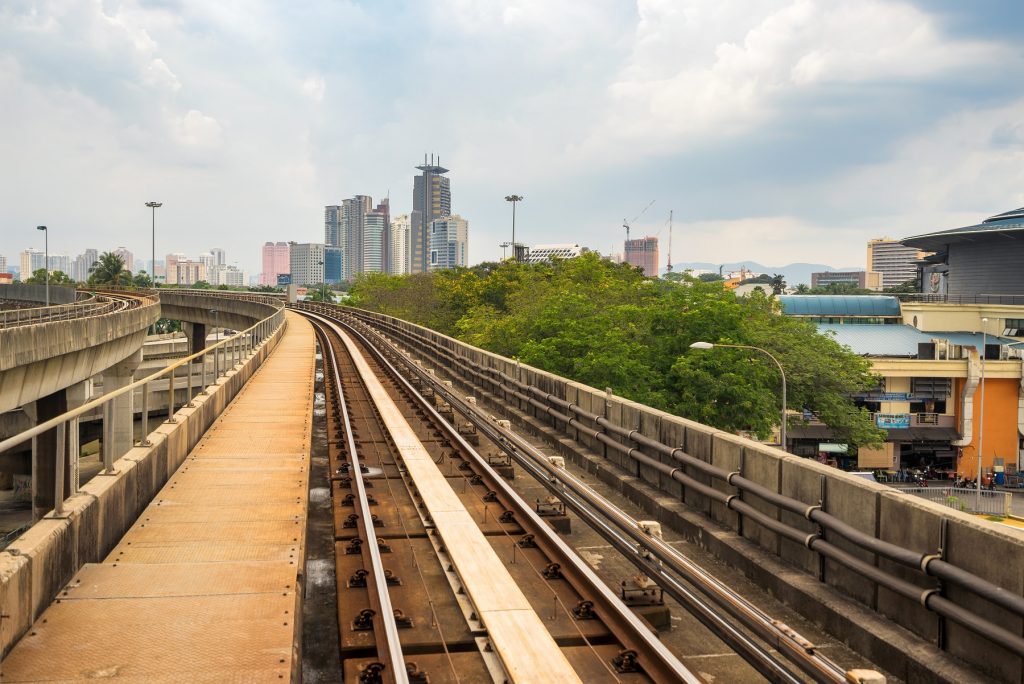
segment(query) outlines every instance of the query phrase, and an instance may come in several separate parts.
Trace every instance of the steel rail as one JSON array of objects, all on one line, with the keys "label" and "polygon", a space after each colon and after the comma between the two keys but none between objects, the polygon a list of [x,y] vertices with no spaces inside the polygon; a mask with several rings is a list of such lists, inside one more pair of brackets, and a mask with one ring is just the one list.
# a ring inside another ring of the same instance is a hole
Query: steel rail
[{"label": "steel rail", "polygon": [[699,684],[704,681],[678,660],[656,636],[608,587],[565,541],[560,538],[508,483],[504,481],[448,421],[444,420],[433,406],[385,356],[381,351],[347,321],[334,319],[365,345],[380,365],[420,406],[463,452],[471,457],[480,474],[488,481],[488,485],[513,506],[517,520],[529,523],[532,532],[543,538],[543,543],[557,553],[567,579],[573,576],[581,577],[586,583],[586,587],[577,587],[577,591],[599,604],[603,610],[599,614],[610,628],[612,620],[628,633],[624,634],[620,631],[617,636],[626,648],[632,648],[648,657],[640,659],[646,673],[658,681],[678,681],[690,684]]},{"label": "steel rail", "polygon": [[[468,403],[401,354],[394,352],[407,367],[437,392],[551,492],[559,497],[638,568],[659,579],[664,589],[767,679],[774,682],[798,682],[802,680],[782,666],[767,649],[753,641],[726,620],[664,568],[647,560],[641,550],[645,548],[674,572],[766,642],[773,646],[817,682],[835,683],[848,681],[845,670],[816,651],[812,644],[789,627],[773,619],[674,548],[643,530],[638,522],[566,470],[553,465],[527,441],[513,432],[497,426],[479,406]],[[372,331],[382,342],[394,349],[377,331]]]},{"label": "steel rail", "polygon": [[361,470],[361,463],[355,442],[336,352],[327,332],[328,328],[340,338],[342,333],[336,326],[317,316],[317,320],[311,321],[320,340],[322,350],[328,353],[323,357],[325,364],[329,355],[333,374],[334,398],[343,421],[347,451],[351,466],[352,482],[357,495],[356,500],[359,516],[356,522],[365,542],[363,546],[369,553],[372,572],[367,577],[368,593],[377,610],[373,618],[377,626],[373,629],[379,657],[388,661],[391,667],[379,672],[384,680],[398,684],[408,684],[409,680],[399,636],[399,632],[388,590],[384,568],[378,544],[378,539],[372,523],[372,515]]},{"label": "steel rail", "polygon": [[[691,489],[818,553],[891,590],[920,603],[925,608],[954,621],[1019,655],[1024,655],[1024,639],[939,595],[938,589],[923,589],[865,562],[825,541],[818,535],[790,526],[764,514],[741,501],[738,497],[720,492],[684,474],[680,468],[672,468],[606,435],[611,433],[667,456],[704,474],[751,493],[777,506],[801,515],[868,551],[892,560],[924,574],[955,584],[1008,610],[1024,616],[1024,598],[942,559],[938,555],[912,551],[861,532],[815,506],[771,491],[742,477],[739,473],[731,473],[687,454],[681,449],[662,444],[637,432],[615,425],[608,420],[498,371],[465,360],[426,340],[424,336],[404,330],[395,325],[353,312],[361,320],[366,318],[410,341],[428,353],[438,354],[466,373],[470,374],[517,398],[637,461],[660,471]],[[535,395],[596,424],[600,429],[592,428],[538,400]],[[488,373],[502,379],[489,378]]]}]

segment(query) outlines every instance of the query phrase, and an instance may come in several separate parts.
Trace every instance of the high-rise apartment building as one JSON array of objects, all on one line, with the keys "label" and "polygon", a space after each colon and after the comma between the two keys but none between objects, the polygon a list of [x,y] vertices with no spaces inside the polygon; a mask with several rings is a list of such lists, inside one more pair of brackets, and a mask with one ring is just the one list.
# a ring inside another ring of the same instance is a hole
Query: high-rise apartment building
[{"label": "high-rise apartment building", "polygon": [[170,285],[179,284],[177,264],[186,260],[185,254],[181,253],[168,253],[165,259],[165,280],[166,284]]},{"label": "high-rise apartment building", "polygon": [[207,274],[211,274],[217,265],[216,258],[212,253],[206,252],[198,255],[197,260],[198,262],[203,264],[206,270]]},{"label": "high-rise apartment building", "polygon": [[917,278],[917,268],[915,262],[928,254],[913,247],[908,247],[895,240],[888,238],[870,239],[867,244],[867,271],[873,271],[882,273],[882,286],[886,288],[896,286]]},{"label": "high-rise apartment building", "polygon": [[194,285],[201,281],[209,282],[209,276],[205,264],[199,261],[180,259],[175,262],[174,284],[183,285]]},{"label": "high-rise apartment building", "polygon": [[367,214],[372,208],[372,201],[371,196],[357,195],[350,199],[343,200],[341,214],[340,241],[339,245],[343,250],[343,279],[352,280],[363,268],[365,241],[365,219]]},{"label": "high-rise apartment building", "polygon": [[388,246],[389,260],[388,272],[392,274],[404,274],[409,273],[409,248],[410,218],[408,214],[403,214],[393,218],[390,222]]},{"label": "high-rise apartment building", "polygon": [[69,256],[65,255],[50,255],[48,259],[48,268],[51,273],[58,271],[70,276],[71,264],[72,262]]},{"label": "high-rise apartment building", "polygon": [[642,269],[645,276],[652,277],[657,277],[658,273],[659,254],[658,237],[649,237],[627,240],[624,245],[625,249],[624,260],[632,266]]},{"label": "high-rise apartment building", "polygon": [[428,163],[425,155],[424,164],[416,167],[422,174],[414,178],[413,201],[413,210],[410,215],[410,257],[409,272],[414,273],[426,272],[431,265],[430,226],[433,221],[451,214],[451,202],[450,179],[444,176],[449,170],[435,163],[432,154]]},{"label": "high-rise apartment building", "polygon": [[46,259],[45,252],[36,250],[30,247],[20,253],[20,277],[23,282],[34,275],[36,270],[42,269],[46,269]]},{"label": "high-rise apartment building", "polygon": [[0,255],[0,273],[7,273],[7,261],[5,256]]},{"label": "high-rise apartment building", "polygon": [[267,241],[262,248],[262,270],[259,281],[261,285],[278,286],[278,275],[287,275],[290,271],[289,246],[287,242],[271,242]]},{"label": "high-rise apartment building", "polygon": [[123,246],[114,250],[113,254],[120,256],[124,263],[125,270],[134,272],[134,256],[132,252]]},{"label": "high-rise apartment building", "polygon": [[88,280],[93,265],[97,262],[99,254],[98,250],[90,248],[85,250],[82,254],[78,255],[72,263],[69,275],[75,280],[84,282]]},{"label": "high-rise apartment building", "polygon": [[216,286],[226,285],[233,287],[240,287],[244,285],[244,273],[234,265],[219,264],[214,266],[212,270],[208,272],[208,281],[211,285]]},{"label": "high-rise apartment building", "polygon": [[468,221],[457,215],[450,215],[434,220],[430,226],[429,245],[430,253],[428,267],[429,271],[466,266],[468,262]]},{"label": "high-rise apartment building", "polygon": [[225,250],[221,248],[214,247],[209,250],[209,252],[214,258],[213,262],[215,266],[219,266],[226,265],[226,257]]},{"label": "high-rise apartment building", "polygon": [[325,278],[324,272],[325,260],[325,245],[321,243],[294,243],[289,243],[289,272],[291,276],[291,283],[300,286],[314,285],[324,282]]}]

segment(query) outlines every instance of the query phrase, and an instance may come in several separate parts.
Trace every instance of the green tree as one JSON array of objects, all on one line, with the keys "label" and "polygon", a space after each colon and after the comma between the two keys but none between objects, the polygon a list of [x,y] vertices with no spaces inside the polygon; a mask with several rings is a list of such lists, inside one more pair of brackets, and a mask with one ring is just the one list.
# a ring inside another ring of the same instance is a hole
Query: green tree
[{"label": "green tree", "polygon": [[[56,270],[49,273],[49,283],[59,285],[77,285],[76,281],[62,271]],[[36,269],[28,279],[24,281],[27,284],[45,284],[47,281],[47,273],[46,269]]]},{"label": "green tree", "polygon": [[132,273],[125,269],[125,264],[122,257],[112,252],[103,252],[89,270],[90,274],[88,281],[89,285],[104,285],[118,287],[126,287],[132,284]]},{"label": "green tree", "polygon": [[921,292],[921,289],[916,278],[915,277],[897,285],[883,289],[883,293],[894,294],[917,294]]},{"label": "green tree", "polygon": [[206,290],[213,289],[213,287],[208,281],[204,280],[200,280],[196,282],[190,287],[193,289],[201,289]]},{"label": "green tree", "polygon": [[331,290],[331,286],[325,283],[320,283],[320,284],[309,286],[306,298],[308,301],[334,303],[336,302],[335,298]]},{"label": "green tree", "polygon": [[781,274],[773,274],[769,283],[771,285],[773,294],[777,296],[783,294],[786,287],[785,277]]},{"label": "green tree", "polygon": [[152,280],[148,273],[144,270],[140,270],[132,279],[133,286],[140,288],[152,288],[153,284]]},{"label": "green tree", "polygon": [[702,273],[697,278],[703,282],[720,282],[725,280],[721,274],[715,273]]}]

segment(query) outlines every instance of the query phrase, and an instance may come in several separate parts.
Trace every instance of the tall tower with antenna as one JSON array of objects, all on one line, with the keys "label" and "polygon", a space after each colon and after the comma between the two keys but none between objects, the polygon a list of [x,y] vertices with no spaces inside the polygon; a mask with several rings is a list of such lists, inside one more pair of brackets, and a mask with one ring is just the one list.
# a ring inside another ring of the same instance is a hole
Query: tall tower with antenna
[{"label": "tall tower with antenna", "polygon": [[667,273],[671,273],[673,269],[672,262],[672,238],[673,216],[673,210],[670,209],[669,222],[669,236],[667,258]]}]

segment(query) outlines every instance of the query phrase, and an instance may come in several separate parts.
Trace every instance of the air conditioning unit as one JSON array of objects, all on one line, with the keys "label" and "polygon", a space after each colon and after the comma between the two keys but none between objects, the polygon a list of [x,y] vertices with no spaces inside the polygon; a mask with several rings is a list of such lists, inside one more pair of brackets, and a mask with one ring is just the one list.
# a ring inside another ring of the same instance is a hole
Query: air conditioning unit
[{"label": "air conditioning unit", "polygon": [[1003,346],[1001,349],[1001,359],[1024,359],[1024,348],[1020,347]]}]

